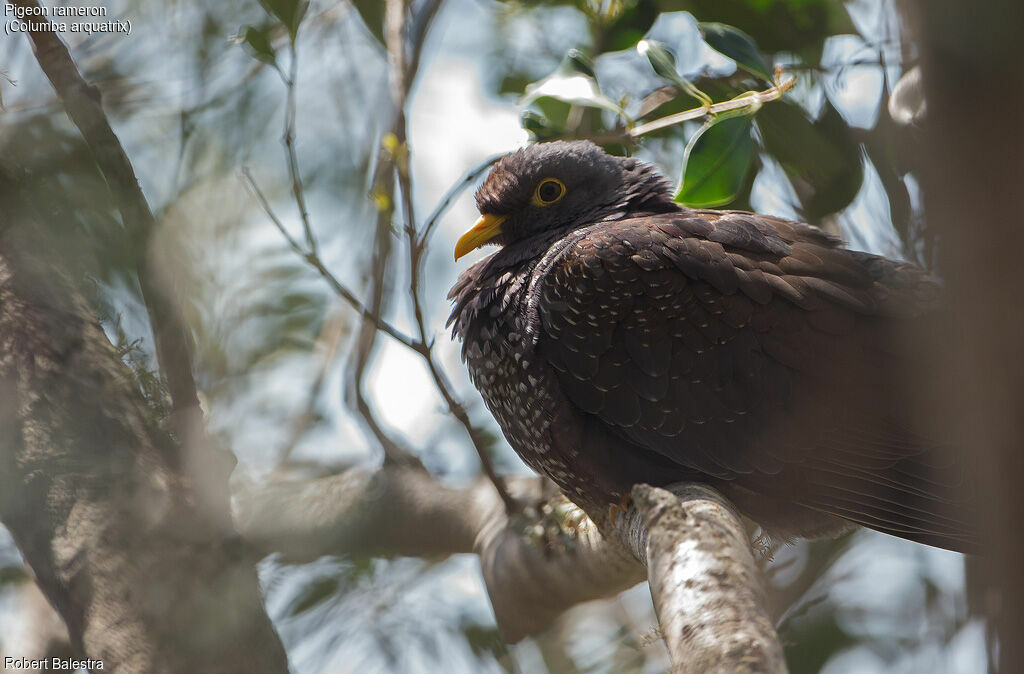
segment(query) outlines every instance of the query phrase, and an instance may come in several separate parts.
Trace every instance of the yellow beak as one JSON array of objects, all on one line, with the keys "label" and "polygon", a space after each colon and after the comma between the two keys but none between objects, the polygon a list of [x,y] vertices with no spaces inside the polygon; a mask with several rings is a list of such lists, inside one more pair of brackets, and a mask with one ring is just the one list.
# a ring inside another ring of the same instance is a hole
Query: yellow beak
[{"label": "yellow beak", "polygon": [[463,234],[457,242],[454,253],[455,261],[471,251],[489,242],[502,233],[501,225],[507,219],[508,215],[483,214],[470,230]]}]

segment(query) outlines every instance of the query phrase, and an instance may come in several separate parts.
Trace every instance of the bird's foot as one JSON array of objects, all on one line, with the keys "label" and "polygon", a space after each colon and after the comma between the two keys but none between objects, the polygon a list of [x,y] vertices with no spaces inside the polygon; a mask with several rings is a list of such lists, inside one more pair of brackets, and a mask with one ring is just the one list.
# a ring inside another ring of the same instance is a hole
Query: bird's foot
[{"label": "bird's foot", "polygon": [[558,553],[572,552],[580,533],[586,526],[588,520],[584,511],[563,496],[559,495],[530,506],[517,516],[522,534],[528,542],[542,550],[546,556],[553,556]]},{"label": "bird's foot", "polygon": [[631,494],[627,492],[621,496],[620,500],[609,506],[608,511],[608,522],[613,525],[616,524],[618,517],[626,513],[632,505],[632,498]]},{"label": "bird's foot", "polygon": [[755,560],[760,564],[766,564],[773,561],[774,555],[780,546],[781,542],[775,539],[762,529],[756,537],[751,541],[751,545],[757,559]]}]

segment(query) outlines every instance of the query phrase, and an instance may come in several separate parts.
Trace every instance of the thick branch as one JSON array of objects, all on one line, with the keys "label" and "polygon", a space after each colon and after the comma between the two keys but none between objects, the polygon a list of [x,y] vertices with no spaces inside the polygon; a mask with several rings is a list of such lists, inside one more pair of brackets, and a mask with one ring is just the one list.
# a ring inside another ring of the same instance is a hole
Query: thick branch
[{"label": "thick branch", "polygon": [[[713,672],[785,672],[782,650],[765,606],[763,591],[747,534],[737,514],[718,493],[700,485],[681,485],[675,493],[639,485],[633,493],[637,505],[624,516],[617,540],[607,541],[582,513],[570,514],[573,507],[559,497],[550,503],[558,515],[548,517],[549,528],[556,519],[574,535],[555,539],[535,531],[536,522],[519,515],[508,518],[496,493],[483,481],[463,490],[444,487],[421,469],[387,466],[377,471],[358,469],[314,481],[283,483],[249,492],[238,499],[240,532],[262,555],[279,550],[289,562],[308,561],[327,554],[362,556],[380,555],[441,556],[476,551],[498,623],[509,643],[541,633],[567,609],[579,603],[617,594],[644,579],[645,569],[632,555],[650,563],[652,588],[663,631],[678,671]],[[524,478],[510,483],[514,496],[526,502],[540,501],[542,481]]]},{"label": "thick branch", "polygon": [[[140,286],[152,321],[158,359],[166,379],[175,412],[199,407],[198,399],[190,363],[189,342],[183,323],[173,300],[153,277],[145,248],[154,224],[154,217],[140,187],[133,168],[102,107],[99,90],[83,78],[57,32],[46,29],[28,32],[38,63],[59,97],[68,115],[82,134],[108,184],[125,226],[135,243],[138,257]],[[36,0],[8,0],[12,5],[32,12],[33,24],[51,24],[45,16],[35,16],[40,7]]]},{"label": "thick branch", "polygon": [[82,77],[69,52],[45,16],[34,16],[39,9],[37,0],[7,0],[13,5],[33,13],[33,24],[46,27],[28,32],[37,61],[59,97],[68,115],[81,133],[108,185],[134,249],[140,288],[151,321],[157,359],[171,398],[173,430],[180,441],[184,463],[198,487],[195,495],[204,503],[208,516],[214,518],[225,531],[230,530],[227,480],[234,467],[234,456],[212,451],[207,442],[192,367],[189,335],[173,295],[159,276],[147,249],[155,221],[131,164],[102,107],[99,90]]},{"label": "thick branch", "polygon": [[173,440],[155,425],[133,379],[80,296],[53,266],[41,262],[34,252],[46,244],[33,240],[42,233],[29,222],[10,222],[10,212],[0,211],[0,429],[0,517],[34,572],[40,587],[67,624],[74,651],[103,661],[106,670],[161,672],[283,672],[288,669],[284,651],[264,610],[254,566],[201,507],[190,480],[181,474]]},{"label": "thick branch", "polygon": [[379,470],[354,468],[340,474],[308,481],[286,481],[252,490],[244,490],[238,495],[236,515],[240,535],[261,554],[280,552],[287,562],[298,563],[312,561],[323,555],[388,556],[432,556],[472,552],[477,533],[493,500],[478,485],[465,490],[448,489],[440,485],[424,470],[413,467],[389,466]]},{"label": "thick branch", "polygon": [[[542,632],[565,610],[579,603],[613,595],[643,580],[645,570],[617,545],[606,542],[586,519],[577,525],[577,535],[554,545],[526,532],[530,522],[521,516],[508,520],[501,499],[489,483],[481,480],[464,489],[446,488],[421,469],[388,465],[378,470],[354,469],[318,480],[280,483],[241,494],[236,516],[241,536],[262,554],[280,551],[288,561],[303,562],[328,554],[358,556],[440,556],[476,552],[499,625],[509,643]],[[509,483],[516,497],[536,502],[541,496],[541,480],[528,478]]]},{"label": "thick branch", "polygon": [[709,673],[721,672],[772,673],[786,672],[782,649],[767,610],[759,571],[753,558],[749,538],[738,514],[720,494],[704,485],[683,483],[668,491],[644,485],[633,487],[634,508],[621,518],[621,538],[636,558],[646,560],[651,588],[662,632],[672,659],[674,671]]}]

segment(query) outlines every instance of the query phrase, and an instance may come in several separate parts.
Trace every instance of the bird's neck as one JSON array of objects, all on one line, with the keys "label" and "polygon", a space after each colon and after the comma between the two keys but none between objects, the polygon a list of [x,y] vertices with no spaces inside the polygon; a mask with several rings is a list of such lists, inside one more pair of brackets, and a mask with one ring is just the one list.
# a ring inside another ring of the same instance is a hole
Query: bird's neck
[{"label": "bird's neck", "polygon": [[625,189],[609,210],[622,214],[617,218],[602,218],[606,220],[668,212],[681,209],[679,205],[673,201],[671,184],[659,173],[657,168],[652,164],[631,158],[621,159],[625,176]]}]

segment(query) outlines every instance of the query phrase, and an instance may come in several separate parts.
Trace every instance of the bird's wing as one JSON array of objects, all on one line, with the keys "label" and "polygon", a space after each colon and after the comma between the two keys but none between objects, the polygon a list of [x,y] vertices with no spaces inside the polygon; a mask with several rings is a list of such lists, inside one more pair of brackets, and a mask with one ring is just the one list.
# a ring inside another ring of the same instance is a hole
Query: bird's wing
[{"label": "bird's wing", "polygon": [[810,226],[747,213],[682,211],[617,221],[594,229],[566,250],[533,290],[541,329],[537,349],[557,371],[560,386],[572,403],[629,442],[657,452],[681,466],[904,537],[953,548],[967,548],[974,532],[955,506],[961,472],[949,464],[944,449],[914,433],[908,402],[903,398],[906,354],[895,346],[899,326],[935,307],[936,283],[913,266],[843,249],[838,240]]}]

